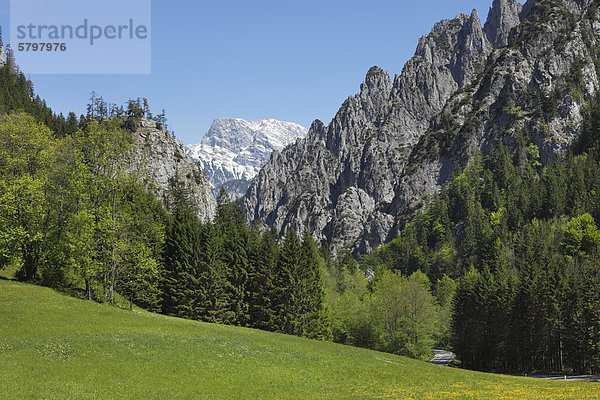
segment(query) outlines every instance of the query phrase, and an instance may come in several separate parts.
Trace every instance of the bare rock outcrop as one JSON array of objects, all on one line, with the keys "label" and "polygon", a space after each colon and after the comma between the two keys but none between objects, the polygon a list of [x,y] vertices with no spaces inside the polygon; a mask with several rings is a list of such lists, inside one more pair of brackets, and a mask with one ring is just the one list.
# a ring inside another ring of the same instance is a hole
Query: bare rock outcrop
[{"label": "bare rock outcrop", "polygon": [[420,39],[415,55],[405,66],[401,74],[392,80],[387,72],[375,67],[368,72],[359,94],[347,99],[328,126],[315,120],[306,137],[274,154],[251,184],[244,199],[248,219],[260,221],[282,234],[289,228],[300,230],[308,227],[316,239],[329,245],[333,252],[349,249],[356,253],[365,253],[393,238],[416,213],[424,208],[441,187],[470,163],[474,153],[487,151],[501,141],[519,158],[519,143],[524,142],[539,146],[542,163],[547,163],[567,150],[577,135],[585,102],[599,87],[597,66],[600,58],[600,17],[592,0],[530,0],[523,6],[512,0],[495,0],[484,28],[476,11],[436,23],[430,34]]},{"label": "bare rock outcrop", "polygon": [[202,221],[209,221],[214,218],[216,210],[216,202],[202,168],[189,157],[182,143],[154,121],[149,119],[141,119],[132,130],[133,140],[136,150],[136,158],[145,170],[147,174],[156,185],[155,189],[157,197],[162,200],[168,210],[172,210],[175,202],[174,195],[175,191],[184,192]]}]

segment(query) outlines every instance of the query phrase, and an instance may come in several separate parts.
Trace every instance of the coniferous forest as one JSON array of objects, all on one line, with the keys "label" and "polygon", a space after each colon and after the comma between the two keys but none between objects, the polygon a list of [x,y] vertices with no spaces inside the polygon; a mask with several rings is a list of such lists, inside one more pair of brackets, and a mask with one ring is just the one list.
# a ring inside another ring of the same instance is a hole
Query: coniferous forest
[{"label": "coniferous forest", "polygon": [[600,279],[599,256],[600,234],[597,223],[600,217],[600,156],[599,149],[600,103],[597,98],[589,102],[579,140],[567,156],[546,167],[541,166],[538,148],[522,139],[512,155],[503,143],[497,143],[489,154],[477,156],[472,164],[443,189],[424,213],[406,227],[398,238],[366,257],[366,265],[408,274],[416,270],[424,271],[432,280],[454,278],[458,282],[452,302],[451,343],[464,367],[486,371],[566,371],[580,373],[597,373],[600,369]]},{"label": "coniferous forest", "polygon": [[134,156],[130,128],[149,115],[139,101],[130,102],[127,110],[114,108],[110,113],[96,98],[84,117],[54,115],[10,59],[0,70],[0,268],[14,268],[18,279],[65,290],[89,300],[113,303],[118,295],[145,309],[183,318],[255,328],[381,350],[427,360],[434,346],[454,349],[463,367],[487,371],[528,371],[600,373],[600,98],[589,99],[579,140],[566,156],[542,166],[539,150],[524,133],[509,147],[500,140],[485,154],[476,154],[467,168],[444,187],[427,208],[401,230],[397,238],[357,260],[349,252],[332,256],[327,247],[316,243],[307,231],[278,234],[248,223],[240,203],[230,201],[222,190],[214,222],[202,222],[195,213],[184,188],[172,188],[176,205],[169,213],[153,193],[154,184]]}]

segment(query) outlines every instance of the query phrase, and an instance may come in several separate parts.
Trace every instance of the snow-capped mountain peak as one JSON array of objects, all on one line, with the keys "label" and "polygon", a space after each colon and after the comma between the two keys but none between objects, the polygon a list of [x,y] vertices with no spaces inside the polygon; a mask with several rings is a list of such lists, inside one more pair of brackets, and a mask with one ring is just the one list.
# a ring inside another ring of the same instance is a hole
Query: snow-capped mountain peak
[{"label": "snow-capped mountain peak", "polygon": [[307,129],[297,124],[270,119],[251,121],[235,118],[220,118],[214,120],[212,125],[200,143],[186,146],[191,157],[200,162],[205,170],[206,174],[216,194],[223,186],[233,200],[243,196],[250,182],[258,173],[260,169],[269,159],[272,152],[276,150],[280,150],[299,139],[306,136]]}]

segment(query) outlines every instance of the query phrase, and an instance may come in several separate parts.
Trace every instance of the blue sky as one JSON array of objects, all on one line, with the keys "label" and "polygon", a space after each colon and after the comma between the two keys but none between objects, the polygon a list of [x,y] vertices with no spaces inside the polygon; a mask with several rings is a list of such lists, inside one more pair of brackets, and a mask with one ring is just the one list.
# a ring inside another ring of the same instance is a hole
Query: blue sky
[{"label": "blue sky", "polygon": [[[152,73],[148,75],[29,75],[37,92],[55,111],[83,113],[91,91],[95,90],[109,102],[121,104],[131,98],[146,97],[155,113],[165,108],[171,128],[185,144],[199,142],[215,117],[237,117],[247,119],[272,118],[299,123],[307,127],[317,118],[328,124],[346,97],[356,93],[369,67],[377,65],[394,75],[400,73],[404,64],[413,54],[419,37],[428,33],[435,22],[476,8],[484,22],[492,0],[423,0],[419,1],[361,0],[305,0],[301,1],[267,0],[254,1],[226,0],[214,1],[152,0]],[[9,0],[0,0],[0,23],[5,33],[9,31]]]}]

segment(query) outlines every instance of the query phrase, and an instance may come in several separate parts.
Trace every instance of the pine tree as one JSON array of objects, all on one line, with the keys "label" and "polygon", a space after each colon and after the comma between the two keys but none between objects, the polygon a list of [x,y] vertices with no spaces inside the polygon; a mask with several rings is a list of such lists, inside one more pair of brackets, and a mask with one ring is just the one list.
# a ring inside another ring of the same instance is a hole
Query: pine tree
[{"label": "pine tree", "polygon": [[302,294],[300,289],[298,269],[301,263],[301,249],[296,232],[293,230],[289,230],[286,235],[278,255],[274,277],[274,289],[273,308],[275,312],[274,325],[275,331],[295,335],[301,334],[301,322],[299,318],[301,308]]},{"label": "pine tree", "polygon": [[274,276],[278,253],[278,248],[274,232],[266,231],[261,236],[257,230],[253,230],[249,247],[248,299],[249,307],[249,325],[256,328],[266,330],[274,330],[273,322],[274,314],[272,299],[274,295]]},{"label": "pine tree", "polygon": [[206,235],[196,216],[186,209],[178,209],[172,217],[167,229],[165,246],[163,258],[164,262],[161,289],[163,294],[161,304],[163,313],[180,317],[195,319],[206,319],[212,308],[209,285],[211,272],[202,261],[205,254]]},{"label": "pine tree", "polygon": [[460,279],[453,301],[453,317],[452,315],[453,348],[458,357],[466,368],[473,369],[478,369],[480,365],[479,343],[482,336],[483,320],[484,319],[482,307],[483,301],[480,289],[481,274],[472,266],[471,269]]},{"label": "pine tree", "polygon": [[65,129],[65,134],[69,136],[73,135],[77,132],[78,128],[78,120],[76,114],[72,112],[69,112],[66,122]]},{"label": "pine tree", "polygon": [[223,270],[221,271],[225,286],[223,290],[223,299],[225,306],[219,319],[224,323],[240,325],[244,326],[248,324],[249,318],[248,312],[249,306],[247,302],[246,289],[248,278],[248,246],[249,232],[243,210],[239,202],[231,202],[225,191],[222,187],[218,200],[218,205],[215,220],[215,227],[222,243],[221,252],[219,257]]},{"label": "pine tree", "polygon": [[325,305],[325,296],[321,271],[321,261],[314,241],[309,231],[305,229],[301,246],[301,264],[299,267],[299,271],[298,283],[300,287],[302,305],[299,317],[301,321],[302,336],[326,340],[331,338],[331,330],[328,311]]}]

